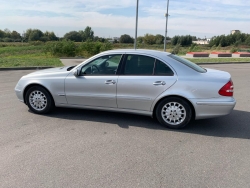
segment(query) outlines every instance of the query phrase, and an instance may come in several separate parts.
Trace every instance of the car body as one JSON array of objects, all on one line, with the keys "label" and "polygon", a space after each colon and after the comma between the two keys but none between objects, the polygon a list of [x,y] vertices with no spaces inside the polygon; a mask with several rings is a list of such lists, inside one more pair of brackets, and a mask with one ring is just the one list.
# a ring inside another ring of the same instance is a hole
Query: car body
[{"label": "car body", "polygon": [[187,125],[192,118],[197,119],[211,118],[229,114],[237,103],[233,97],[233,84],[229,73],[222,71],[210,69],[204,69],[193,63],[180,57],[170,53],[151,50],[136,50],[126,49],[124,50],[114,50],[103,52],[92,57],[75,67],[64,67],[47,69],[34,72],[22,77],[16,85],[15,90],[18,99],[28,105],[31,110],[36,113],[48,113],[54,106],[63,107],[82,108],[141,114],[151,116],[156,116],[159,121],[164,125],[171,128],[181,128]]}]

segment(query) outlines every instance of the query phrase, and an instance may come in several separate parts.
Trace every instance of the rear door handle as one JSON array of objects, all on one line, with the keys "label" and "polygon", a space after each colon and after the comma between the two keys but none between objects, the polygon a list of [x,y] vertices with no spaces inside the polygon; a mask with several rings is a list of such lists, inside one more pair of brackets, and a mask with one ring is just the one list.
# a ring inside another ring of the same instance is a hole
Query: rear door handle
[{"label": "rear door handle", "polygon": [[157,81],[152,84],[156,86],[162,85],[165,85],[166,84],[165,81]]},{"label": "rear door handle", "polygon": [[116,81],[114,80],[107,80],[106,79],[105,84],[111,85],[116,84]]}]

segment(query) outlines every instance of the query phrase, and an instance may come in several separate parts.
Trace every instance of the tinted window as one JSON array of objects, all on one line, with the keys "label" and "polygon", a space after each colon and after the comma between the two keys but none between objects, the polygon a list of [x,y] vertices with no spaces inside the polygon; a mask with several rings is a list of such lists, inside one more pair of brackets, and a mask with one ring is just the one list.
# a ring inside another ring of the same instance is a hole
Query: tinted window
[{"label": "tinted window", "polygon": [[126,59],[126,62],[124,70],[124,74],[127,75],[153,75],[154,66],[155,62],[155,59],[150,57],[139,55],[128,55]]},{"label": "tinted window", "polygon": [[86,65],[82,67],[81,71],[81,75],[115,75],[118,68],[121,57],[121,55],[114,54],[116,55],[106,55],[98,58],[94,60]]},{"label": "tinted window", "polygon": [[170,54],[169,57],[171,57],[173,59],[177,60],[177,61],[182,63],[198,72],[203,73],[207,72],[206,71],[206,70],[194,63],[188,60],[172,54]]},{"label": "tinted window", "polygon": [[172,70],[164,63],[158,60],[156,60],[154,75],[160,75],[173,76],[174,74]]}]

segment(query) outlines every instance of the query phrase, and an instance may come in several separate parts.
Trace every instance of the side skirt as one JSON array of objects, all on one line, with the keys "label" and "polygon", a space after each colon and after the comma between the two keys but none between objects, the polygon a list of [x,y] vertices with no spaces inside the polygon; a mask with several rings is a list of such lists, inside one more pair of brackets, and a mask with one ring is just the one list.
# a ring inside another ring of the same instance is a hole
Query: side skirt
[{"label": "side skirt", "polygon": [[111,108],[101,107],[84,106],[77,105],[61,104],[55,104],[56,107],[58,107],[72,108],[85,109],[97,110],[104,111],[110,111],[114,112],[129,113],[143,115],[147,116],[151,116],[151,117],[153,116],[153,112],[149,111],[143,111],[128,109]]}]

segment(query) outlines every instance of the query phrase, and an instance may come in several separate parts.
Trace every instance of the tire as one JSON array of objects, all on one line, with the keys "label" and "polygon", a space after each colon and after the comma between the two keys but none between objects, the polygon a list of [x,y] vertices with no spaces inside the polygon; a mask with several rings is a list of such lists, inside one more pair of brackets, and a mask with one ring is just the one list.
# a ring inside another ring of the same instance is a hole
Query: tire
[{"label": "tire", "polygon": [[54,107],[54,102],[50,94],[47,90],[40,86],[34,86],[30,88],[29,88],[25,96],[26,103],[31,111],[37,114],[45,114],[50,112]]},{"label": "tire", "polygon": [[188,125],[192,117],[192,110],[189,104],[184,100],[180,98],[176,97],[171,97],[164,99],[157,105],[156,110],[156,117],[159,122],[164,126],[168,128],[174,129],[178,129],[183,128]]}]

